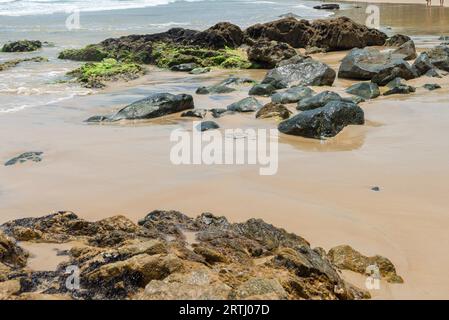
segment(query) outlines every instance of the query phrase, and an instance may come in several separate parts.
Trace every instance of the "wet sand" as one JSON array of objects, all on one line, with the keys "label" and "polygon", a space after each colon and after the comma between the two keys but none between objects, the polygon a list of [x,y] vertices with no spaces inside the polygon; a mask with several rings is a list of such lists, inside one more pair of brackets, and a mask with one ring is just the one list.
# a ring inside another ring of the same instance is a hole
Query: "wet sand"
[{"label": "wet sand", "polygon": [[[281,135],[279,149],[279,170],[275,176],[259,176],[258,166],[207,166],[203,165],[175,166],[169,160],[171,130],[181,127],[191,130],[191,120],[172,115],[163,119],[88,126],[82,121],[95,114],[107,114],[152,92],[193,93],[197,87],[215,83],[230,73],[221,71],[195,76],[152,69],[145,77],[126,84],[111,86],[103,92],[17,113],[3,114],[0,118],[0,159],[6,160],[26,151],[44,151],[43,161],[7,167],[0,166],[0,223],[23,217],[45,215],[57,210],[69,210],[88,220],[96,220],[118,214],[123,214],[136,221],[153,209],[175,209],[192,216],[209,211],[237,222],[256,217],[305,237],[314,245],[327,249],[340,244],[349,244],[366,255],[381,254],[392,260],[406,283],[393,285],[382,283],[381,290],[371,292],[374,298],[443,299],[449,296],[449,278],[445,275],[449,257],[444,250],[449,244],[448,181],[449,142],[447,138],[449,117],[449,79],[419,78],[408,82],[418,87],[416,94],[382,97],[362,104],[367,122],[365,126],[349,126],[334,138],[324,141]],[[236,114],[214,120],[223,128],[277,128],[274,120],[255,120],[253,114]],[[237,93],[217,96],[194,96],[196,107],[209,109],[224,106],[246,96],[249,87],[242,87]],[[316,58],[336,68],[345,52],[318,54]],[[259,80],[264,76],[264,71],[240,71],[233,73]],[[344,271],[344,276],[363,286],[365,277]],[[337,80],[332,90],[342,93],[351,81]],[[420,87],[425,83],[440,83],[444,88],[430,92]],[[37,255],[53,257],[48,248],[32,248]],[[43,265],[41,259],[33,262],[36,269],[54,268],[54,263]],[[429,43],[423,40],[417,44],[423,48]],[[371,191],[372,186],[381,187],[379,192]],[[329,88],[314,88],[317,92]]]}]

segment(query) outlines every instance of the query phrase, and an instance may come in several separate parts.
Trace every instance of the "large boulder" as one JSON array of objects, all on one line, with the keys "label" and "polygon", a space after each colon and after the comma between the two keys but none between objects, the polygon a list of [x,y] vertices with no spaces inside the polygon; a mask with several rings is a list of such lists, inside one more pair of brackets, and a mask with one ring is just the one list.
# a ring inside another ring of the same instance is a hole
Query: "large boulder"
[{"label": "large boulder", "polygon": [[430,62],[437,68],[447,71],[449,71],[449,47],[445,45],[439,45],[427,52],[430,59]]},{"label": "large boulder", "polygon": [[342,50],[346,50],[354,48],[362,48],[368,46],[383,45],[387,37],[384,33],[376,29],[372,29],[357,23],[346,17],[339,17],[334,19],[323,19],[313,21],[311,26],[313,30],[313,34],[308,42],[308,46],[315,47],[324,48],[329,51]]},{"label": "large boulder", "polygon": [[135,102],[123,108],[113,115],[109,116],[95,116],[85,120],[88,122],[109,121],[132,120],[156,118],[170,114],[180,112],[189,109],[193,109],[194,105],[192,95],[182,94],[175,95],[167,93],[155,93],[148,97]]},{"label": "large boulder", "polygon": [[414,62],[412,66],[413,69],[419,77],[427,73],[428,71],[433,69],[434,67],[429,56],[426,52],[422,52]]},{"label": "large boulder", "polygon": [[244,36],[243,32],[238,26],[228,22],[220,22],[204,31],[194,34],[188,41],[188,43],[194,45],[198,45],[202,47],[207,47],[215,49],[220,49],[228,47],[233,48],[239,47],[243,42]]},{"label": "large boulder", "polygon": [[323,107],[311,110],[304,111],[293,117],[280,123],[278,127],[280,132],[287,134],[319,139],[327,137],[332,137],[339,133],[344,127],[351,124],[358,125],[364,124],[364,111],[356,104],[351,102],[339,101],[330,101]]},{"label": "large boulder", "polygon": [[303,86],[296,86],[288,89],[283,92],[279,92],[272,95],[271,100],[274,103],[286,104],[291,103],[295,103],[305,98],[307,98],[313,95],[314,91],[311,89],[307,87]]},{"label": "large boulder", "polygon": [[260,39],[273,40],[286,43],[295,48],[302,48],[306,47],[310,37],[313,33],[310,22],[306,20],[298,20],[292,17],[285,18],[270,22],[251,26],[245,30],[246,37],[257,40]]},{"label": "large boulder", "polygon": [[412,39],[399,46],[395,51],[394,49],[393,54],[398,54],[404,56],[404,60],[412,60],[416,58],[417,57],[415,45]]},{"label": "large boulder", "polygon": [[286,43],[279,42],[275,41],[264,40],[260,40],[255,42],[252,46],[247,49],[248,60],[263,68],[272,68],[276,66],[276,64],[283,60],[289,59],[297,54],[295,50],[291,46]]},{"label": "large boulder", "polygon": [[335,71],[326,64],[315,60],[311,58],[305,58],[298,62],[279,66],[267,72],[267,73],[262,83],[284,83],[290,86],[298,85],[309,86],[322,86],[324,85],[331,86],[335,79],[336,75]]},{"label": "large boulder", "polygon": [[342,99],[340,95],[334,92],[330,91],[324,91],[322,92],[317,94],[311,97],[305,98],[299,101],[297,106],[296,109],[301,111],[310,110],[318,108],[325,106],[328,102],[336,100],[341,101]]},{"label": "large boulder", "polygon": [[379,50],[371,48],[366,48],[362,49],[353,49],[343,59],[338,72],[338,76],[341,78],[345,78],[361,80],[371,80],[380,85],[384,85],[396,77],[400,77],[406,79],[406,80],[414,78],[417,76],[410,65],[406,61],[399,57],[386,53],[381,53]]}]

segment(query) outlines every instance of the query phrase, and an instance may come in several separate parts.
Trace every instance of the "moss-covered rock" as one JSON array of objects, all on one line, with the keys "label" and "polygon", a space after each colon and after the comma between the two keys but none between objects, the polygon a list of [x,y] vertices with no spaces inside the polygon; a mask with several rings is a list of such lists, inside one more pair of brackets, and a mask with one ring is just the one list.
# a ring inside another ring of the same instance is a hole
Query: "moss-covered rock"
[{"label": "moss-covered rock", "polygon": [[4,45],[1,50],[3,52],[29,52],[37,50],[41,48],[42,46],[42,42],[37,40],[21,40],[17,41],[9,42],[5,44]]},{"label": "moss-covered rock", "polygon": [[108,53],[103,50],[100,46],[94,45],[89,45],[84,48],[80,49],[67,49],[61,52],[58,57],[60,59],[65,59],[77,61],[89,61],[100,62],[104,59],[108,57]]},{"label": "moss-covered rock", "polygon": [[107,81],[124,80],[126,81],[135,79],[146,72],[143,67],[135,63],[120,62],[112,58],[108,58],[96,63],[87,63],[75,70],[71,71],[68,75],[76,77],[77,79],[83,86],[91,88],[101,88],[105,86],[104,82]]}]

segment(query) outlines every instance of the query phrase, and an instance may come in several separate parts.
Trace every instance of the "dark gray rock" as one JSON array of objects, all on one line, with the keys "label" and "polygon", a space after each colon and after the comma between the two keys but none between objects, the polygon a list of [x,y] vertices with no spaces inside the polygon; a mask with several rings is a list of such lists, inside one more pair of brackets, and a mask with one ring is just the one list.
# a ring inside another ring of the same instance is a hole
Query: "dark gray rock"
[{"label": "dark gray rock", "polygon": [[373,191],[377,191],[376,192],[380,191],[380,188],[378,186],[374,186],[370,189]]},{"label": "dark gray rock", "polygon": [[416,58],[417,57],[415,45],[412,39],[399,46],[395,51],[394,49],[393,54],[396,54],[404,56],[404,60],[412,60]]},{"label": "dark gray rock", "polygon": [[379,88],[377,84],[376,83],[368,82],[360,82],[362,83],[357,83],[351,86],[345,90],[347,93],[357,96],[361,97],[364,99],[372,99],[378,97],[380,94]]},{"label": "dark gray rock", "polygon": [[307,87],[303,86],[295,86],[297,87],[292,87],[288,89],[283,92],[279,92],[272,95],[271,99],[273,103],[280,103],[282,104],[295,103],[305,98],[307,98],[313,95],[314,91],[311,89]]},{"label": "dark gray rock", "polygon": [[182,117],[187,117],[204,118],[205,116],[207,111],[204,109],[192,109],[194,110],[189,110],[182,113],[181,116]]},{"label": "dark gray rock", "polygon": [[224,108],[214,108],[209,110],[214,118],[219,118],[225,115],[234,114],[234,112],[232,111],[228,111],[228,109]]},{"label": "dark gray rock", "polygon": [[240,112],[253,112],[262,107],[261,103],[256,99],[253,97],[248,97],[239,101],[227,106],[227,110],[229,111]]},{"label": "dark gray rock", "polygon": [[386,95],[399,94],[408,94],[416,91],[416,90],[413,86],[407,85],[404,79],[400,78],[395,78],[394,80],[390,81],[387,85],[388,89],[383,95],[388,96]]},{"label": "dark gray rock", "polygon": [[207,94],[224,94],[232,92],[236,90],[235,88],[232,88],[228,86],[220,84],[216,84],[218,85],[215,85],[207,87],[201,87],[197,89],[195,93],[198,94],[204,95]]},{"label": "dark gray rock", "polygon": [[413,70],[414,69],[418,76],[421,76],[425,74],[430,70],[434,68],[434,67],[431,62],[429,55],[425,52],[422,52],[417,58],[414,62],[412,66]]},{"label": "dark gray rock", "polygon": [[184,64],[175,65],[170,68],[171,71],[188,72],[189,72],[199,67],[196,63],[182,63]]},{"label": "dark gray rock", "polygon": [[270,96],[272,93],[276,91],[276,89],[273,85],[269,84],[257,84],[251,88],[249,92],[249,95],[266,96]]},{"label": "dark gray rock", "polygon": [[194,74],[194,75],[207,73],[210,72],[211,69],[208,67],[198,67],[193,69],[188,73],[190,74]]},{"label": "dark gray rock", "polygon": [[395,47],[399,47],[405,43],[411,40],[410,36],[399,34],[392,35],[394,36],[388,38],[385,42],[385,46]]},{"label": "dark gray rock", "polygon": [[325,91],[320,93],[319,93],[311,97],[305,98],[299,101],[297,106],[296,109],[301,111],[310,110],[322,107],[326,105],[329,101],[338,100],[336,101],[342,100],[341,96],[338,94],[334,92],[330,91]]},{"label": "dark gray rock", "polygon": [[271,83],[276,82],[285,83],[290,86],[299,85],[310,86],[308,85],[319,86],[326,85],[331,86],[335,80],[336,74],[334,70],[324,63],[309,58],[301,59],[301,62],[283,65],[268,71],[262,83]]},{"label": "dark gray rock", "polygon": [[264,119],[265,118],[275,118],[282,119],[284,120],[289,118],[292,112],[287,109],[284,105],[270,102],[258,110],[256,114],[256,118]]},{"label": "dark gray rock", "polygon": [[442,78],[442,76],[438,71],[437,69],[433,68],[429,70],[424,74],[424,75],[428,77]]},{"label": "dark gray rock", "polygon": [[338,74],[340,78],[344,78],[362,80],[371,80],[380,85],[384,85],[396,77],[400,77],[408,80],[416,77],[417,76],[410,65],[404,60],[396,55],[385,53],[381,53],[379,50],[371,48],[366,48],[364,49],[354,49],[349,52],[342,61]]},{"label": "dark gray rock", "polygon": [[256,65],[262,68],[267,68],[267,69],[275,67],[278,62],[285,60],[297,55],[295,49],[286,43],[279,42],[275,41],[264,40],[260,40],[251,45],[247,50],[248,59]]},{"label": "dark gray rock", "polygon": [[439,45],[429,51],[428,50],[428,55],[433,66],[437,68],[442,70],[449,71],[449,47],[444,45]]},{"label": "dark gray rock", "polygon": [[339,101],[330,101],[323,107],[311,110],[304,111],[287,120],[284,121],[279,124],[278,128],[280,132],[291,135],[296,135],[311,138],[315,138],[319,139],[327,137],[332,137],[339,133],[345,126],[353,124],[358,125],[364,124],[364,112],[359,106],[351,102]]},{"label": "dark gray rock", "polygon": [[209,130],[218,129],[219,127],[219,125],[213,121],[204,121],[199,124],[198,124],[196,128],[200,131],[203,132]]},{"label": "dark gray rock", "polygon": [[424,84],[423,87],[428,90],[431,91],[438,89],[439,89],[442,87],[438,84]]},{"label": "dark gray rock", "polygon": [[341,7],[337,4],[321,4],[323,5],[318,5],[313,7],[314,9],[323,10],[339,10],[340,8]]},{"label": "dark gray rock", "polygon": [[16,165],[14,164],[23,163],[28,161],[37,162],[41,162],[42,158],[43,152],[25,152],[7,161],[4,165],[7,166]]}]

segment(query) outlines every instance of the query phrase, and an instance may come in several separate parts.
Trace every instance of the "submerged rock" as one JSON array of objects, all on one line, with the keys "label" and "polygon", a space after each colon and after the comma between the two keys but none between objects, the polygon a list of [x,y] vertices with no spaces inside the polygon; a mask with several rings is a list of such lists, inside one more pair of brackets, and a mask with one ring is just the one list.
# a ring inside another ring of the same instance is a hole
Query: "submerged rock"
[{"label": "submerged rock", "polygon": [[296,52],[289,44],[275,41],[262,40],[258,40],[254,44],[247,49],[248,59],[256,65],[262,68],[272,68],[276,66],[276,64],[283,60],[286,60],[298,54]]},{"label": "submerged rock", "polygon": [[211,69],[208,67],[198,67],[193,69],[188,73],[191,74],[202,74],[210,72]]},{"label": "submerged rock", "polygon": [[214,108],[209,110],[214,118],[219,118],[227,114],[232,114],[236,113],[234,111],[230,111],[226,108]]},{"label": "submerged rock", "polygon": [[227,106],[227,110],[229,111],[240,112],[253,112],[263,106],[260,103],[256,98],[252,97],[248,97],[236,102],[231,104]]},{"label": "submerged rock", "polygon": [[218,129],[219,127],[219,126],[216,122],[212,121],[203,121],[196,127],[198,131],[204,132],[205,131],[214,129]]},{"label": "submerged rock", "polygon": [[21,63],[26,62],[48,62],[48,59],[43,57],[42,57],[38,56],[40,57],[36,57],[20,59],[9,60],[5,62],[0,63],[0,71],[2,71],[7,70],[16,66]]},{"label": "submerged rock", "polygon": [[256,114],[256,118],[264,119],[265,118],[275,118],[283,120],[288,119],[292,113],[292,112],[287,109],[284,105],[271,102],[270,102],[259,109]]},{"label": "submerged rock", "polygon": [[379,88],[377,84],[376,83],[368,82],[360,82],[362,83],[357,83],[351,86],[345,90],[347,93],[361,97],[364,99],[373,99],[379,96],[380,94]]},{"label": "submerged rock", "polygon": [[298,62],[289,64],[284,64],[268,71],[262,83],[283,83],[292,86],[296,85],[311,86],[325,86],[323,85],[331,86],[335,80],[336,74],[334,70],[324,63],[308,58],[300,59]]},{"label": "submerged rock", "polygon": [[7,161],[4,165],[7,166],[16,165],[14,164],[23,163],[28,161],[37,162],[41,162],[42,158],[43,152],[37,152],[31,151],[33,152],[26,152],[19,155]]},{"label": "submerged rock", "polygon": [[328,256],[331,262],[338,266],[339,268],[353,271],[359,273],[364,274],[368,273],[367,268],[370,266],[377,266],[382,277],[386,279],[387,282],[398,283],[403,283],[403,279],[397,274],[394,265],[386,258],[378,255],[371,257],[365,256],[348,245],[342,245],[333,248],[329,251]]},{"label": "submerged rock", "polygon": [[111,121],[148,119],[160,117],[166,115],[183,111],[189,109],[193,109],[194,107],[193,99],[191,95],[183,94],[174,95],[169,93],[156,93],[137,101],[123,108],[113,115],[109,116],[95,116],[85,120],[88,122]]},{"label": "submerged rock", "polygon": [[327,137],[332,137],[339,133],[344,127],[351,124],[358,125],[364,124],[364,111],[357,105],[355,103],[342,101],[330,101],[323,107],[311,110],[304,111],[287,120],[284,121],[279,124],[278,128],[280,132],[287,134],[319,139]]},{"label": "submerged rock", "polygon": [[199,67],[196,63],[185,63],[183,64],[175,65],[171,67],[170,68],[171,71],[188,72],[189,72]]},{"label": "submerged rock", "polygon": [[5,44],[4,44],[1,50],[3,52],[28,52],[35,51],[41,48],[42,48],[42,42],[37,40],[21,40],[17,41],[9,42]]},{"label": "submerged rock", "polygon": [[279,92],[272,95],[271,100],[274,103],[286,104],[291,103],[295,103],[301,100],[312,96],[315,92],[311,89],[307,87],[303,86],[296,86],[288,89],[283,92]]}]

